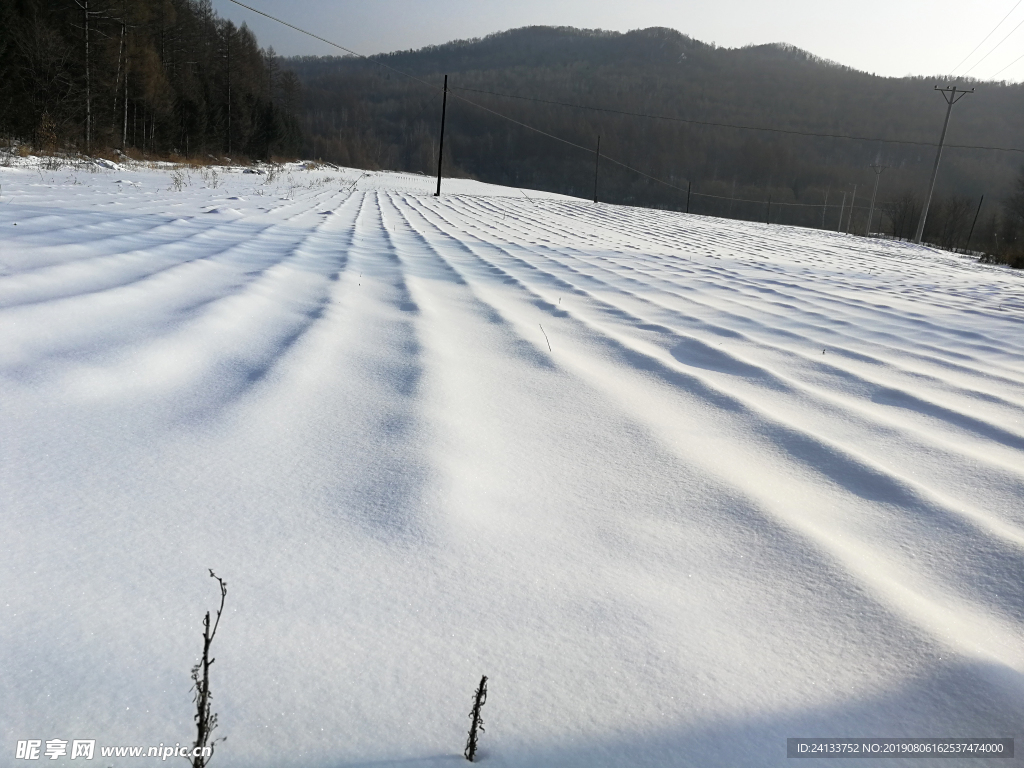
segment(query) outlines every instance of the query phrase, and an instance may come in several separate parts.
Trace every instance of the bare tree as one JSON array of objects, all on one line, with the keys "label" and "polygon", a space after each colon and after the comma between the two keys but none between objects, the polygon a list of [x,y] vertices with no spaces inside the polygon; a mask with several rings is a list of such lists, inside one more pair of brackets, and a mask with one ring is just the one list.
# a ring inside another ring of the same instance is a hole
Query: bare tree
[{"label": "bare tree", "polygon": [[920,212],[920,203],[916,195],[911,190],[905,190],[892,200],[882,204],[881,208],[883,212],[889,219],[892,226],[892,236],[901,239],[908,238],[912,235],[912,231]]},{"label": "bare tree", "polygon": [[74,88],[71,49],[54,29],[41,23],[34,23],[28,27],[27,33],[18,38],[16,44],[20,54],[22,81],[26,88],[32,116],[33,132],[32,143],[38,147],[50,149],[55,147],[71,115],[71,101]]},{"label": "bare tree", "polygon": [[942,248],[948,250],[954,250],[965,237],[971,222],[971,215],[973,211],[973,201],[965,196],[954,195],[940,200],[934,211],[934,229],[933,240]]},{"label": "bare tree", "polygon": [[1024,223],[1024,166],[1022,166],[1015,181],[1013,190],[1009,196],[1004,201],[1003,208],[1006,219],[1010,220],[1019,225]]},{"label": "bare tree", "polygon": [[92,17],[101,13],[90,10],[90,0],[74,0],[83,13],[85,53],[84,60],[86,121],[85,130],[85,149],[87,154],[91,151],[92,139],[92,85],[90,61],[91,63],[90,34]]}]

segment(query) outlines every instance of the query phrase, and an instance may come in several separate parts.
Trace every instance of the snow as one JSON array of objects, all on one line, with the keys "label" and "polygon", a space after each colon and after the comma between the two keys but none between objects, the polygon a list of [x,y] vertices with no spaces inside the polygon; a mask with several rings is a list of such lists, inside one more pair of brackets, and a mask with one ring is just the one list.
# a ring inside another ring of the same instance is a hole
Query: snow
[{"label": "snow", "polygon": [[233,168],[189,169],[176,189],[171,166],[125,164],[56,166],[28,157],[0,170],[0,497],[3,516],[0,645],[3,750],[24,739],[96,739],[99,745],[187,744],[194,736],[188,674],[201,649],[201,619],[218,599],[208,568],[228,581],[227,609],[214,645],[213,704],[220,721],[214,766],[449,766],[461,763],[473,693],[481,674],[490,677],[479,759],[495,766],[784,766],[787,736],[1019,736],[1024,696],[1024,285],[1019,274],[920,246],[610,205],[450,179],[437,199],[432,178],[295,164],[259,175]]}]

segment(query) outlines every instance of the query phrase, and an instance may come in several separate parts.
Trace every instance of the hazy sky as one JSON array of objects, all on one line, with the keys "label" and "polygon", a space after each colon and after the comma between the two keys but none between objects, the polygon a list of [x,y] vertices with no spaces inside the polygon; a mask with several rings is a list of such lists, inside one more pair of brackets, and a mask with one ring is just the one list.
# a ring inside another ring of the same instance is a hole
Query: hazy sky
[{"label": "hazy sky", "polygon": [[[970,71],[971,77],[1024,80],[1024,58],[1006,67],[1024,52],[1024,3],[1017,0],[928,0],[864,0],[844,3],[831,0],[722,0],[708,1],[634,0],[449,0],[430,2],[416,0],[242,0],[250,5],[361,53],[368,54],[420,47],[530,25],[561,25],[622,31],[653,26],[674,28],[694,38],[728,47],[775,42],[791,43],[810,52],[862,70],[890,76],[943,74],[951,71],[1010,12],[1010,16],[956,73],[961,75],[994,47],[994,51]],[[251,26],[263,46],[272,45],[283,55],[340,53],[330,47],[260,17],[225,0],[213,0],[220,15]]]}]

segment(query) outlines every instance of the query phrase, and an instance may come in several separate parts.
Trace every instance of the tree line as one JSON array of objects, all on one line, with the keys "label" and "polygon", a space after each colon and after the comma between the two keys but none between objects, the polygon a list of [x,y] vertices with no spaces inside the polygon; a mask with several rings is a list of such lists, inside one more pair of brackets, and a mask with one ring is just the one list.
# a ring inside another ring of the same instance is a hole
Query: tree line
[{"label": "tree line", "polygon": [[208,0],[5,0],[0,5],[0,134],[26,141],[43,152],[72,147],[87,154],[115,148],[127,153],[204,157],[208,155],[259,158],[298,153],[302,139],[297,117],[300,87],[295,74],[283,67],[272,49],[262,50],[251,30],[218,17]]},{"label": "tree line", "polygon": [[[302,121],[304,154],[360,168],[436,173],[442,80],[447,73],[450,87],[444,157],[444,174],[589,198],[594,192],[594,149],[600,135],[602,153],[668,183],[664,185],[610,162],[601,162],[597,193],[602,201],[804,226],[865,233],[874,177],[870,164],[885,164],[870,229],[893,237],[912,237],[928,182],[946,104],[931,88],[938,80],[916,77],[884,78],[827,61],[788,45],[766,45],[727,50],[660,27],[624,33],[566,28],[530,27],[465,41],[371,57],[297,57],[286,60],[303,85]],[[924,239],[950,249],[969,249],[1012,260],[1024,246],[1024,211],[1010,205],[1022,154],[946,147]],[[946,145],[1020,146],[1024,117],[1024,87],[1014,84],[977,82],[977,92],[955,106]],[[904,144],[745,130],[706,123],[774,127],[782,130],[923,142]],[[575,148],[486,111],[491,110],[576,144]],[[554,102],[614,109],[619,112],[570,108]],[[981,195],[986,203],[970,233]]]}]

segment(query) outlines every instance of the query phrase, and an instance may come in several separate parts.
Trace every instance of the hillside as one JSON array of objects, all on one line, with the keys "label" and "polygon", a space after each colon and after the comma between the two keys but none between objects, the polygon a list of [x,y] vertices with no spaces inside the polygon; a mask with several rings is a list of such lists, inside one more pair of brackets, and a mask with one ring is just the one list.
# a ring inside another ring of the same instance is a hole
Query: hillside
[{"label": "hillside", "polygon": [[[360,59],[307,57],[286,60],[303,82],[305,103],[303,120],[307,154],[362,167],[435,172],[442,75],[449,74],[454,94],[591,149],[600,134],[604,153],[644,172],[695,192],[760,201],[756,205],[694,196],[691,211],[761,220],[769,193],[776,204],[807,203],[817,207],[778,207],[781,222],[822,227],[822,202],[830,189],[825,228],[837,228],[843,192],[850,198],[857,183],[859,207],[853,230],[864,225],[873,174],[867,165],[879,161],[892,167],[882,176],[879,200],[891,199],[908,190],[923,197],[934,156],[934,147],[796,136],[681,123],[580,110],[459,90],[465,88],[691,120],[936,143],[946,106],[927,78],[884,78],[850,69],[782,44],[723,50],[670,30],[654,28],[622,34],[578,29],[533,27],[422,49]],[[457,99],[450,99],[445,158],[449,174],[587,197],[593,194],[594,152],[574,148],[526,130]],[[948,143],[1017,147],[1024,132],[1024,86],[973,82],[978,91],[958,105],[950,125]],[[1007,194],[1023,155],[951,148],[945,154],[938,190],[940,200],[959,194],[975,201],[984,193],[991,204]],[[600,179],[600,198],[611,202],[684,209],[686,195],[605,162]],[[377,66],[383,63],[435,85],[436,91]],[[993,238],[984,226],[980,238]]]},{"label": "hillside", "polygon": [[1021,273],[923,247],[803,229],[601,204],[456,179],[434,198],[430,177],[301,166],[262,169],[76,165],[26,158],[0,170],[0,611],[0,734],[12,752],[18,740],[95,739],[99,750],[116,745],[189,744],[195,733],[189,673],[201,650],[203,613],[218,604],[210,567],[229,584],[211,681],[221,737],[212,765],[225,768],[448,767],[461,764],[472,694],[482,674],[490,677],[480,764],[520,768],[787,766],[786,738],[808,736],[1019,736],[1024,670],[1024,292]]}]

